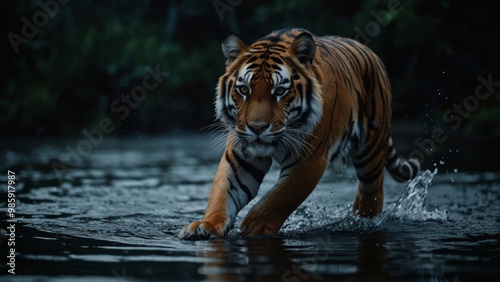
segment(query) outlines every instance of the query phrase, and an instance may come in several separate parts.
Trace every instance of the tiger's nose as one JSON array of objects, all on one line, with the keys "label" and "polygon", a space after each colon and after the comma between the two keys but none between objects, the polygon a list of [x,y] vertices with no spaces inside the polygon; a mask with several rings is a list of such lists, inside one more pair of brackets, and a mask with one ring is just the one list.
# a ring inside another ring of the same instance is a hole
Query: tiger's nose
[{"label": "tiger's nose", "polygon": [[270,127],[270,123],[260,122],[249,122],[251,123],[247,123],[247,127],[254,133],[258,135],[262,133],[265,130]]}]

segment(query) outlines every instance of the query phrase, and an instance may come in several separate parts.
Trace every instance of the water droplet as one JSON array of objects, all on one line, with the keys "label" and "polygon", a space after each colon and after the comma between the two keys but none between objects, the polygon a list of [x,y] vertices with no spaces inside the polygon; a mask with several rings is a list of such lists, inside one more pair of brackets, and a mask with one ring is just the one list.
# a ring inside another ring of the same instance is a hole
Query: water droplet
[{"label": "water droplet", "polygon": [[437,163],[432,164],[434,165],[435,168],[437,165]]},{"label": "water droplet", "polygon": [[458,171],[457,167],[456,169],[455,167],[454,172],[457,173]]},{"label": "water droplet", "polygon": [[445,163],[445,161],[444,160],[440,160],[439,164],[440,163],[442,165],[446,164]]}]

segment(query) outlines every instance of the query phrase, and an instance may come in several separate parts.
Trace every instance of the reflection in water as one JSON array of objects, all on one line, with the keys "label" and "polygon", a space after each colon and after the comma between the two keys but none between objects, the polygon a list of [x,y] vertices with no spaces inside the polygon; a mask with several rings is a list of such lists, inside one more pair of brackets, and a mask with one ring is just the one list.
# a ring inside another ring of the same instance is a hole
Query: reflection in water
[{"label": "reflection in water", "polygon": [[[313,281],[331,278],[332,276],[349,278],[350,281],[386,281],[391,280],[389,261],[395,257],[406,256],[410,257],[418,256],[418,248],[412,244],[413,239],[406,236],[399,246],[387,247],[387,235],[381,226],[388,224],[393,225],[390,220],[401,221],[414,220],[418,221],[433,220],[446,220],[445,213],[438,211],[426,211],[425,203],[429,186],[435,174],[427,171],[412,181],[395,202],[380,216],[374,219],[368,219],[350,216],[345,217],[333,223],[314,227],[307,230],[289,233],[285,238],[262,238],[219,240],[209,241],[208,245],[211,250],[203,253],[204,258],[209,258],[203,266],[199,269],[198,273],[206,276],[207,280],[216,281],[222,280],[227,281],[239,280],[251,277],[259,281]],[[299,246],[294,245],[295,240],[301,240]]]},{"label": "reflection in water", "polygon": [[[281,238],[254,238],[230,240],[215,240],[207,242],[209,249],[201,253],[205,262],[198,270],[198,274],[204,275],[207,281],[238,281],[248,279],[256,281],[317,281],[327,279],[333,275],[339,277],[346,276],[351,281],[390,281],[387,262],[386,235],[382,232],[375,232],[356,236],[357,240],[349,240],[350,247],[339,244],[335,240],[344,240],[345,235],[333,233],[320,236],[300,246],[295,246]],[[303,249],[308,249],[305,253]]]},{"label": "reflection in water", "polygon": [[204,252],[203,256],[210,259],[198,270],[199,274],[206,275],[207,280],[212,281],[238,281],[242,278],[251,278],[256,281],[317,281],[315,275],[303,269],[300,264],[292,260],[293,254],[283,248],[283,240],[278,238],[270,239],[248,238],[250,239],[239,239],[233,242],[224,240],[217,240],[209,241],[210,251]]},{"label": "reflection in water", "polygon": [[359,236],[357,247],[357,258],[358,272],[352,281],[386,281],[390,280],[387,268],[387,250],[385,245],[386,243],[386,234],[380,232]]},{"label": "reflection in water", "polygon": [[[85,275],[80,281],[118,281],[117,273],[132,277],[134,281],[163,281],[170,279],[181,281],[239,281],[244,280],[267,281],[377,281],[391,280],[408,281],[463,281],[464,276],[480,281],[493,281],[499,277],[500,229],[500,173],[423,173],[407,186],[388,181],[386,185],[386,211],[379,217],[369,220],[348,216],[355,190],[355,171],[348,167],[341,177],[328,170],[316,189],[287,221],[277,238],[242,238],[237,232],[231,233],[228,239],[203,242],[188,242],[177,240],[177,233],[185,223],[202,217],[220,156],[210,149],[205,135],[196,137],[155,138],[138,140],[107,139],[88,156],[82,164],[65,173],[62,182],[57,178],[50,164],[52,159],[64,159],[68,142],[0,144],[0,166],[16,172],[16,214],[20,223],[16,233],[16,249],[19,253],[20,274],[33,276],[25,281],[39,281],[38,277],[62,274],[60,282],[69,277]],[[279,170],[272,169],[262,184],[262,192],[272,187],[279,176]],[[0,199],[0,209],[6,210],[6,201]],[[242,211],[238,221],[243,218],[247,210]]]}]

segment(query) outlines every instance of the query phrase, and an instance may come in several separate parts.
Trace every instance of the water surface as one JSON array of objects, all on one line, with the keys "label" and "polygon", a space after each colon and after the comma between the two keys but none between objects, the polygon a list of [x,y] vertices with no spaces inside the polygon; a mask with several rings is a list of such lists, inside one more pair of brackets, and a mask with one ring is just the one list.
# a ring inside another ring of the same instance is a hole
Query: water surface
[{"label": "water surface", "polygon": [[[11,170],[16,173],[16,275],[2,276],[1,281],[248,281],[500,281],[500,263],[500,172],[438,172],[424,172],[411,184],[400,184],[386,177],[385,213],[372,220],[356,218],[349,214],[355,191],[356,177],[350,165],[344,171],[328,170],[317,188],[287,221],[278,236],[270,238],[244,238],[235,227],[226,240],[196,241],[181,241],[176,237],[183,224],[202,218],[221,151],[210,146],[211,138],[206,135],[131,139],[109,138],[83,153],[76,167],[55,172],[52,164],[56,161],[68,164],[68,146],[77,150],[80,140],[18,140],[0,144],[2,171]],[[258,197],[271,188],[279,174],[275,166],[265,179]],[[6,219],[7,194],[1,192],[1,218]],[[237,217],[237,227],[252,204],[254,200]],[[2,250],[6,249],[6,241],[2,239]],[[4,239],[7,234],[6,228],[1,230]],[[7,272],[3,264],[2,275]]]}]

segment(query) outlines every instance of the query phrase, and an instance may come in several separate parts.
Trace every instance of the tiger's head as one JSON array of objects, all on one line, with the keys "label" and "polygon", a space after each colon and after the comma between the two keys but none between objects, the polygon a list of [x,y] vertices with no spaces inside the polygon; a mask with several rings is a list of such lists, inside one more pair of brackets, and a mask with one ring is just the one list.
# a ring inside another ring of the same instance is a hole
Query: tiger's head
[{"label": "tiger's head", "polygon": [[240,147],[247,156],[268,156],[279,150],[293,152],[298,152],[307,144],[304,138],[311,133],[321,118],[322,110],[321,88],[316,78],[317,74],[313,62],[316,51],[316,45],[312,36],[305,31],[292,37],[288,34],[281,34],[272,33],[249,46],[237,36],[233,34],[229,35],[222,43],[222,50],[226,60],[226,73],[219,78],[215,103],[217,117],[234,136],[233,144]]}]

